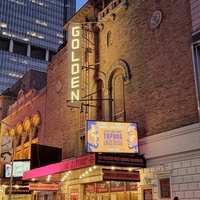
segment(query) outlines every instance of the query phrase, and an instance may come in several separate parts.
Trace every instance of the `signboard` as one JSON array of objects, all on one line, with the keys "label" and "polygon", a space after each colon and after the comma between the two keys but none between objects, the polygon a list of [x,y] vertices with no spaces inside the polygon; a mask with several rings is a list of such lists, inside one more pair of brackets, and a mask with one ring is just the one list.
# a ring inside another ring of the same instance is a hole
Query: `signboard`
[{"label": "signboard", "polygon": [[68,62],[67,87],[67,105],[73,107],[80,107],[81,103],[79,100],[80,100],[81,96],[81,81],[82,59],[82,45],[81,47],[82,41],[82,25],[77,23],[71,23],[68,28]]},{"label": "signboard", "polygon": [[[23,176],[23,172],[30,170],[30,160],[15,160],[13,163],[13,177],[21,177]],[[5,164],[5,178],[9,178],[11,175],[11,168],[12,168],[10,164]]]},{"label": "signboard", "polygon": [[78,200],[78,190],[76,187],[75,189],[71,189],[70,192],[70,200]]},{"label": "signboard", "polygon": [[58,189],[58,184],[49,184],[35,183],[30,183],[29,186],[29,190],[42,191],[57,191]]},{"label": "signboard", "polygon": [[139,171],[133,171],[119,170],[115,170],[103,169],[103,180],[110,180],[131,181],[140,182],[140,175]]},{"label": "signboard", "polygon": [[109,183],[105,181],[101,182],[96,183],[96,193],[108,193],[109,191]]},{"label": "signboard", "polygon": [[136,183],[134,182],[126,182],[126,191],[137,191],[138,187]]},{"label": "signboard", "polygon": [[[17,187],[12,187],[12,194],[31,194],[31,192],[28,187],[24,188],[26,187],[22,187],[16,188]],[[5,190],[5,194],[9,194],[10,191],[8,186]]]},{"label": "signboard", "polygon": [[144,157],[140,155],[128,154],[116,154],[106,153],[102,153],[100,154],[96,154],[96,164],[99,165],[119,166],[132,167],[140,167],[145,168],[146,166],[146,161]]},{"label": "signboard", "polygon": [[86,183],[84,190],[85,188],[85,194],[88,194],[95,193],[95,184],[93,183],[88,183],[87,185]]},{"label": "signboard", "polygon": [[120,192],[124,191],[124,182],[120,181],[111,181],[111,189],[110,187],[111,192]]},{"label": "signboard", "polygon": [[103,152],[110,153],[108,152],[117,153],[139,153],[138,146],[138,130],[137,123],[114,122],[94,121],[89,121],[88,119],[87,124],[87,152],[91,153],[92,152]]},{"label": "signboard", "polygon": [[2,136],[1,151],[1,159],[0,163],[4,164],[9,163],[11,162],[12,150],[12,142],[13,138],[10,136]]}]

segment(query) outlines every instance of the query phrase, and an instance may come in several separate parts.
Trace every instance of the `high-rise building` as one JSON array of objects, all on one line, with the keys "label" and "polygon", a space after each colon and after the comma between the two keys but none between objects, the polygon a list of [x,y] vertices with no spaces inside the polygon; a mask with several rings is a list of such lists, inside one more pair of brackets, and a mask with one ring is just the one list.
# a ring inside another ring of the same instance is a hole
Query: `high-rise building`
[{"label": "high-rise building", "polygon": [[30,69],[41,71],[46,71],[46,67],[51,58],[57,51],[59,47],[66,39],[65,34],[63,31],[63,26],[68,19],[75,13],[76,5],[76,0],[5,0],[0,2],[0,77],[0,93],[11,86]]}]

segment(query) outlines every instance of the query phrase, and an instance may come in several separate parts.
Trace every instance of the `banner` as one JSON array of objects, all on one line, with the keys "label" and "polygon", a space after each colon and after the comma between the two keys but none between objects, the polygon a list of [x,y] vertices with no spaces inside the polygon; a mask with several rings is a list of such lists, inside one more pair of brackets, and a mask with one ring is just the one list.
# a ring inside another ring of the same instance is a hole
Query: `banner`
[{"label": "banner", "polygon": [[12,161],[11,160],[13,149],[12,140],[13,140],[12,136],[2,136],[1,151],[1,159],[0,163],[3,164],[8,164]]},{"label": "banner", "polygon": [[139,153],[138,146],[138,132],[137,123],[115,122],[93,121],[88,120],[87,123],[87,152],[92,153],[90,152],[107,153],[111,152],[114,153]]}]

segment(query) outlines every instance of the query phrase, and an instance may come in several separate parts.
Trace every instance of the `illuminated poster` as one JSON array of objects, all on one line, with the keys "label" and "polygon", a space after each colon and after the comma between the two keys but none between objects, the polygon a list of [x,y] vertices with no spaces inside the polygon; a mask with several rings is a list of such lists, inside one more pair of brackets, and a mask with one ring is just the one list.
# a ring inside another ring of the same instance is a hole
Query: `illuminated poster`
[{"label": "illuminated poster", "polygon": [[12,150],[12,137],[10,136],[2,136],[1,152],[1,163],[9,163],[11,162]]},{"label": "illuminated poster", "polygon": [[137,123],[114,122],[92,121],[87,121],[87,152],[102,152],[123,153],[139,153],[138,146],[138,138]]},{"label": "illuminated poster", "polygon": [[70,200],[78,200],[78,189],[71,189],[70,192]]},{"label": "illuminated poster", "polygon": [[111,192],[120,192],[124,191],[124,182],[118,181],[111,181],[111,190],[110,188]]},{"label": "illuminated poster", "polygon": [[81,61],[82,55],[82,45],[81,47],[82,41],[82,25],[77,23],[71,23],[68,28],[68,43],[67,48],[68,46],[68,64],[67,69],[68,67],[67,80],[67,105],[73,107],[80,107],[81,103],[79,100],[80,100],[81,96],[81,76],[82,64],[81,66],[82,60]]},{"label": "illuminated poster", "polygon": [[96,183],[96,193],[108,193],[109,191],[109,183],[104,181],[102,182],[100,182]]}]

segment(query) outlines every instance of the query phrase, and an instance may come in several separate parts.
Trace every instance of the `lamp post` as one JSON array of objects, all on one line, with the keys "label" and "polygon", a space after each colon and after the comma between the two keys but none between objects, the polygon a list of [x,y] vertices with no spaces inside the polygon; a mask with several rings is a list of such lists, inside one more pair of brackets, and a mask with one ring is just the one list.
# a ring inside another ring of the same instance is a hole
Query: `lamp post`
[{"label": "lamp post", "polygon": [[14,129],[14,135],[12,143],[12,149],[11,164],[11,172],[10,179],[9,192],[9,196],[8,200],[12,200],[12,189],[13,175],[13,170],[14,156],[14,150],[15,146],[14,143],[15,145],[14,140],[15,142],[16,128],[14,126],[10,125],[3,121],[0,122],[0,123],[5,124],[5,125],[10,127]]}]

